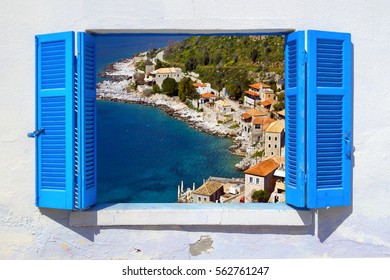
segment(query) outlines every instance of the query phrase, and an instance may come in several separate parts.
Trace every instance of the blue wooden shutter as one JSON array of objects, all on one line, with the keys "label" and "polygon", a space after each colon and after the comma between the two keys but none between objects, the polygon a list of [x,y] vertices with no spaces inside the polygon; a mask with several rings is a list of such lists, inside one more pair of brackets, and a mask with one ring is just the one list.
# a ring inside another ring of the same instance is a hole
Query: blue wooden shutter
[{"label": "blue wooden shutter", "polygon": [[305,166],[305,40],[304,31],[297,31],[286,36],[285,49],[285,99],[286,121],[286,147],[285,151],[286,161],[286,202],[297,207],[305,207],[305,184],[304,180]]},{"label": "blue wooden shutter", "polygon": [[351,199],[351,182],[352,170],[351,166],[352,116],[352,81],[351,77],[352,67],[351,40],[350,34],[318,31],[308,31],[308,51],[307,74],[308,78],[307,87],[307,141],[308,145],[307,152],[307,172],[308,176],[307,187],[307,208],[316,208],[332,206],[343,206],[350,205]]},{"label": "blue wooden shutter", "polygon": [[78,95],[76,103],[78,114],[78,121],[76,133],[77,141],[76,153],[78,161],[76,173],[78,177],[76,191],[76,208],[84,209],[96,203],[97,192],[96,169],[96,91],[95,86],[96,82],[95,78],[96,76],[95,72],[96,64],[95,38],[91,35],[84,33],[78,33]]},{"label": "blue wooden shutter", "polygon": [[41,35],[36,36],[36,121],[37,129],[43,131],[36,138],[36,206],[42,207],[64,209],[73,209],[74,203],[74,132],[75,124],[74,101],[74,32],[69,32],[62,33]]}]

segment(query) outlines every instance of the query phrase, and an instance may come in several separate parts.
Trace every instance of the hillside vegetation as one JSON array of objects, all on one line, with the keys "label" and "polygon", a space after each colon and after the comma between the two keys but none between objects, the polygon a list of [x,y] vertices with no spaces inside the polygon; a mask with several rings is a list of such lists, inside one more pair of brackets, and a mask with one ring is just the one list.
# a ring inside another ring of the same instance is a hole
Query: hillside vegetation
[{"label": "hillside vegetation", "polygon": [[169,44],[164,51],[164,58],[170,66],[175,66],[180,67],[186,71],[193,71],[199,74],[202,81],[211,83],[212,87],[220,90],[224,87],[242,91],[247,89],[249,84],[260,80],[265,81],[273,82],[278,75],[281,80],[283,77],[284,57],[283,53],[284,41],[284,36],[192,36],[183,41]]}]

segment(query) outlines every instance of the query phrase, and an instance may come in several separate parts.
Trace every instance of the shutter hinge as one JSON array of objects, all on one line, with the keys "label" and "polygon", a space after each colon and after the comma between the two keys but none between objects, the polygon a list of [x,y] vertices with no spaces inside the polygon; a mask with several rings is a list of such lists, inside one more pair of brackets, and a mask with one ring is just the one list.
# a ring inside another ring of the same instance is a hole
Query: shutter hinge
[{"label": "shutter hinge", "polygon": [[304,174],[304,182],[306,185],[308,177],[307,174]]},{"label": "shutter hinge", "polygon": [[308,61],[308,54],[305,50],[304,55],[304,63],[307,63]]},{"label": "shutter hinge", "polygon": [[31,138],[35,138],[39,136],[40,134],[44,133],[45,129],[43,128],[39,129],[38,129],[33,132],[27,134],[27,137]]}]

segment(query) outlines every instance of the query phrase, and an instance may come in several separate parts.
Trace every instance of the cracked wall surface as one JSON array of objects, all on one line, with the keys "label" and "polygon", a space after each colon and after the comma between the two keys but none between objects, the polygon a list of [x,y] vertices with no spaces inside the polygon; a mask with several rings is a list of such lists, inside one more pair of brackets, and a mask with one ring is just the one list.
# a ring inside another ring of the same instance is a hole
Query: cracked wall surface
[{"label": "cracked wall surface", "polygon": [[[389,1],[369,1],[357,0],[353,6],[349,1],[332,0],[328,1],[297,1],[281,0],[277,1],[251,0],[246,1],[216,0],[129,1],[120,5],[106,1],[51,1],[45,0],[27,1],[15,0],[3,5],[0,20],[3,39],[0,49],[0,77],[1,81],[0,120],[0,259],[223,259],[246,258],[311,258],[334,257],[390,257],[390,251],[390,191],[389,166],[390,152],[387,146],[390,134],[390,98],[386,89],[390,88],[388,47],[390,43],[390,24],[388,17]],[[128,226],[112,228],[73,228],[69,226],[69,211],[40,210],[35,207],[35,150],[34,141],[25,135],[35,129],[34,112],[35,98],[34,63],[34,35],[39,34],[72,30],[81,31],[88,29],[178,29],[218,30],[225,29],[256,30],[269,28],[306,30],[315,29],[350,32],[352,36],[354,55],[354,133],[353,207],[341,207],[319,210],[318,237],[314,236],[312,227],[192,226]]]}]

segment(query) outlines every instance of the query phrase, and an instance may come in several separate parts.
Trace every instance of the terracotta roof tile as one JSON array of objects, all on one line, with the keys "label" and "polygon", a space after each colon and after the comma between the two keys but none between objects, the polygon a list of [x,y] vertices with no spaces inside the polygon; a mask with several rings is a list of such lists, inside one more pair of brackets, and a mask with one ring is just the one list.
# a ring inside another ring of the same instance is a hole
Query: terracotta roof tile
[{"label": "terracotta roof tile", "polygon": [[244,92],[252,96],[259,97],[260,96],[259,93],[249,90],[245,91]]},{"label": "terracotta roof tile", "polygon": [[255,116],[266,116],[266,113],[253,108],[251,109],[249,109],[246,113],[252,116],[252,117]]},{"label": "terracotta roof tile", "polygon": [[271,158],[260,162],[246,170],[244,173],[247,174],[259,176],[264,177],[266,176],[277,169],[279,166],[279,165],[276,161]]},{"label": "terracotta roof tile", "polygon": [[207,92],[200,95],[202,98],[213,98],[216,96],[214,94]]},{"label": "terracotta roof tile", "polygon": [[205,87],[208,85],[201,83],[193,83],[193,86],[196,87]]},{"label": "terracotta roof tile", "polygon": [[271,118],[258,117],[254,117],[252,120],[252,123],[255,124],[269,124],[276,121],[277,120],[275,120]]},{"label": "terracotta roof tile", "polygon": [[270,88],[270,86],[266,84],[260,82],[255,84],[249,85],[251,88],[260,89],[261,87],[264,88]]},{"label": "terracotta roof tile", "polygon": [[243,113],[241,116],[245,119],[251,118],[252,116],[251,115],[247,113]]},{"label": "terracotta roof tile", "polygon": [[273,99],[271,98],[266,99],[265,101],[261,102],[261,105],[266,106],[272,105],[273,104],[277,102]]},{"label": "terracotta roof tile", "polygon": [[266,132],[275,133],[281,133],[285,128],[285,124],[284,120],[279,120],[271,124],[270,125],[267,129]]}]

